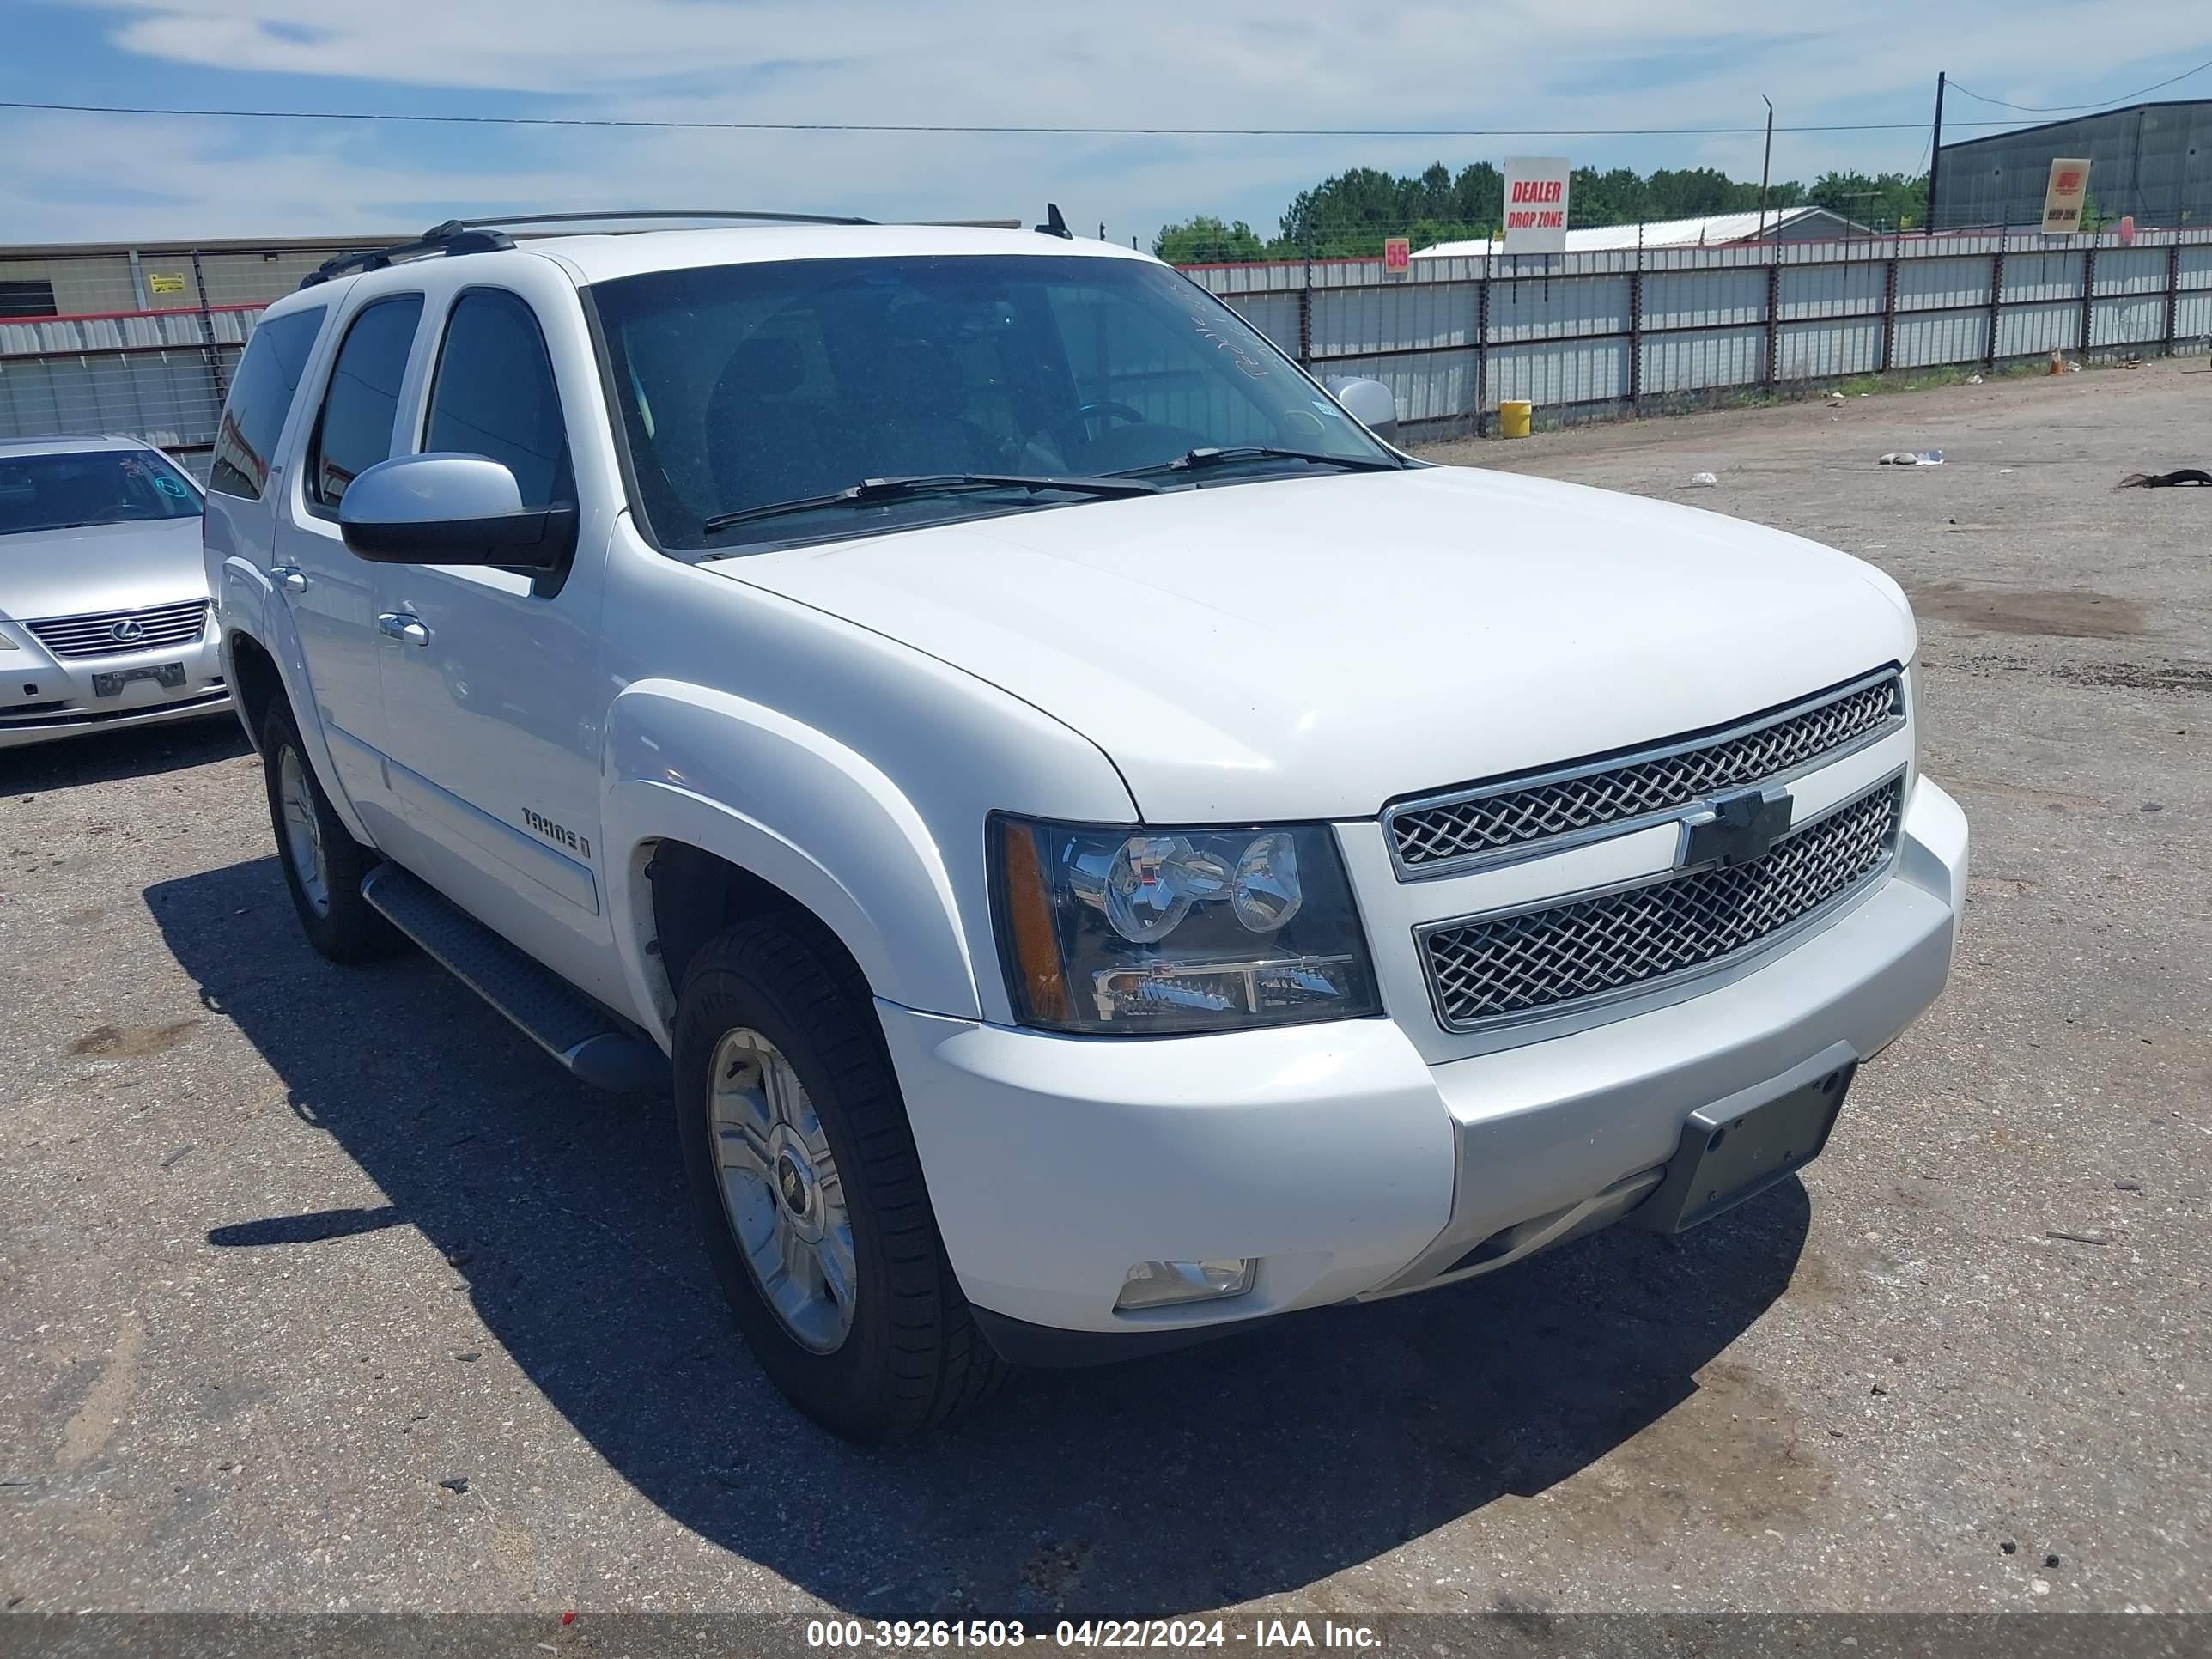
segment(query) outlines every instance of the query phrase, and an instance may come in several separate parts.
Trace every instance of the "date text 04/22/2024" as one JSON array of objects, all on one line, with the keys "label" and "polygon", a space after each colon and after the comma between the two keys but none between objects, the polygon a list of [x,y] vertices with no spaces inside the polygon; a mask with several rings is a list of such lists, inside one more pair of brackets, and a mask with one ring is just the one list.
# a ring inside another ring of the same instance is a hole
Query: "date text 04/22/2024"
[{"label": "date text 04/22/2024", "polygon": [[1321,1648],[1370,1650],[1381,1645],[1380,1634],[1366,1626],[1294,1618],[1255,1620],[1244,1627],[1218,1619],[1060,1620],[1050,1630],[1030,1632],[1020,1620],[810,1620],[805,1632],[808,1647],[856,1652],[902,1649],[1021,1648],[1033,1644],[1063,1649],[1160,1649],[1223,1648],[1234,1644],[1261,1649]]}]

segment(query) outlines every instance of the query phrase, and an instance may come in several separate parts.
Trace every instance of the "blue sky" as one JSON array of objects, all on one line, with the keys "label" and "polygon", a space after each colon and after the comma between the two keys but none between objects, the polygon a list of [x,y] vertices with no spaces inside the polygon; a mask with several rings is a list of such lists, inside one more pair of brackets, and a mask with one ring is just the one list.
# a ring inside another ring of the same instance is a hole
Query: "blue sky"
[{"label": "blue sky", "polygon": [[[1079,11],[965,0],[0,0],[0,98],[50,102],[647,118],[1153,125],[1565,127],[1758,125],[1771,94],[1784,125],[1903,122],[1908,130],[1778,136],[1775,176],[1809,178],[1826,168],[1919,169],[1936,68],[1978,92],[2025,105],[2075,105],[2126,93],[2212,56],[2202,0],[2105,0],[2094,9],[2044,0],[1745,7],[1737,0],[1540,3],[1122,0]],[[1079,227],[1147,240],[1161,222],[1211,210],[1269,230],[1295,191],[1353,164],[1405,171],[1520,153],[1562,154],[1597,166],[1717,166],[1755,178],[1757,137],[1522,138],[1152,138],[633,131],[189,119],[0,111],[0,242],[405,230],[456,212],[625,205],[760,206],[905,217],[1033,216],[1055,198]],[[1951,121],[2028,118],[1954,96]],[[2158,96],[2212,95],[2212,70]]]}]

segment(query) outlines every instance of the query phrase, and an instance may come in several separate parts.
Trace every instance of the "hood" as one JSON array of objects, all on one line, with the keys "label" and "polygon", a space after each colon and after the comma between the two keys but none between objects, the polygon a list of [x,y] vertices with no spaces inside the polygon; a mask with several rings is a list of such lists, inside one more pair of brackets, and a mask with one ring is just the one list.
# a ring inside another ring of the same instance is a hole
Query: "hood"
[{"label": "hood", "polygon": [[1847,555],[1747,521],[1617,493],[1471,468],[1269,480],[1029,512],[977,522],[720,560],[708,566],[900,640],[999,685],[1086,734],[1120,767],[1146,821],[1194,823],[1372,816],[1389,799],[1636,744],[1728,721],[1911,656],[1912,618],[1894,582]]},{"label": "hood", "polygon": [[0,616],[22,621],[135,608],[205,596],[207,590],[201,550],[201,520],[197,516],[0,535]]}]

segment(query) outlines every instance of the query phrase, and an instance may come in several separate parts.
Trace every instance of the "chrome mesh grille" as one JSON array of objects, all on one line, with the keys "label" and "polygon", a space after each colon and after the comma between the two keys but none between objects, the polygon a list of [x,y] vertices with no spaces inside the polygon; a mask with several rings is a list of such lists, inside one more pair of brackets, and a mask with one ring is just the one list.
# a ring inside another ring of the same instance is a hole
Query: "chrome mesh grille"
[{"label": "chrome mesh grille", "polygon": [[1858,742],[1904,717],[1901,677],[1893,672],[1877,681],[1752,726],[1715,733],[1709,740],[1662,745],[1667,752],[1624,757],[1617,764],[1577,768],[1577,773],[1396,808],[1387,815],[1389,831],[1401,873],[1421,874],[1547,839],[1676,810],[1717,792],[1764,781],[1790,773]]},{"label": "chrome mesh grille", "polygon": [[23,624],[56,658],[76,659],[135,653],[193,643],[202,637],[208,601],[197,599],[158,606],[30,621]]},{"label": "chrome mesh grille", "polygon": [[1437,929],[1424,934],[1423,951],[1439,1012],[1448,1028],[1459,1029],[1510,1017],[1560,1011],[1581,1000],[1642,988],[1681,972],[1711,965],[1786,928],[1875,874],[1887,864],[1895,844],[1904,795],[1899,776],[1776,842],[1765,857],[1739,866],[1706,868],[1616,892]]}]

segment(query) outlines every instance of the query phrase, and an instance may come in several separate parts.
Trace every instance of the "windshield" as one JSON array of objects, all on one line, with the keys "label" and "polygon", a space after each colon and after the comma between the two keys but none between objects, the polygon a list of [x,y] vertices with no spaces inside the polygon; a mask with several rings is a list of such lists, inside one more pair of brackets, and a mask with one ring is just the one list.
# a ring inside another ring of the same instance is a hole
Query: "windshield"
[{"label": "windshield", "polygon": [[198,517],[203,511],[199,493],[167,459],[150,450],[137,449],[0,456],[0,536],[91,525]]},{"label": "windshield", "polygon": [[1168,470],[1194,449],[1261,447],[1304,455],[1250,455],[1206,467],[1206,480],[1330,471],[1332,457],[1358,467],[1392,464],[1390,456],[1267,342],[1220,303],[1166,267],[1096,256],[892,257],[746,264],[653,273],[593,287],[646,521],[664,549],[709,550],[1096,501],[1091,493],[966,488],[844,501],[845,512],[731,520],[748,509],[846,492],[865,479],[977,474],[1085,479],[1132,473],[1176,483],[1198,480]]}]

